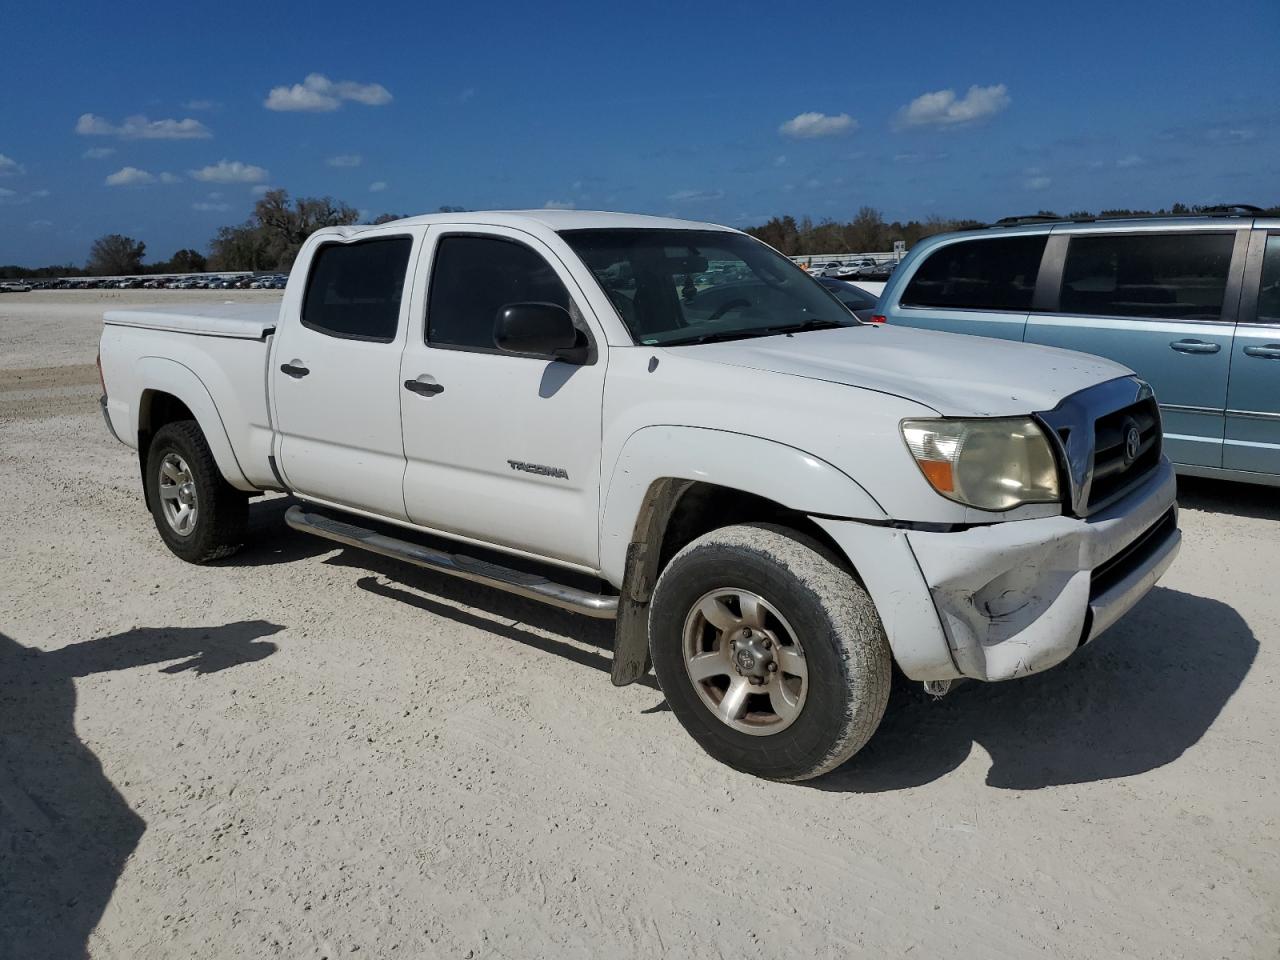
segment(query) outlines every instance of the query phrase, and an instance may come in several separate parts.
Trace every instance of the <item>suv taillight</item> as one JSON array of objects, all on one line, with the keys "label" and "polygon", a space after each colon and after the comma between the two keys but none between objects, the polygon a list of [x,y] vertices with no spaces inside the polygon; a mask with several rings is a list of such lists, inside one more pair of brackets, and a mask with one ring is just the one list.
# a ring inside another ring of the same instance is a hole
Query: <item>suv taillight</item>
[{"label": "suv taillight", "polygon": [[887,319],[885,315],[872,315],[869,319],[870,322],[880,324],[886,323],[886,319]]}]

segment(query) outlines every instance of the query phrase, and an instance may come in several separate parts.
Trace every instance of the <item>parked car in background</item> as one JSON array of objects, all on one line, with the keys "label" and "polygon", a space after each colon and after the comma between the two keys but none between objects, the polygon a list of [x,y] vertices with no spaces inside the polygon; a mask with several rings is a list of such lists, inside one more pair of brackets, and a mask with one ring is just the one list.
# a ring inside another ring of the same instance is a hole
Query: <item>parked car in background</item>
[{"label": "parked car in background", "polygon": [[1280,218],[1256,217],[1257,209],[1238,206],[1190,217],[1011,221],[987,229],[931,237],[914,248],[886,286],[880,304],[889,324],[995,337],[1068,348],[1111,358],[1133,369],[1153,386],[1164,424],[1166,451],[1181,473],[1280,485]]},{"label": "parked car in background", "polygon": [[860,320],[870,323],[877,312],[878,298],[873,294],[848,281],[836,278],[821,277],[816,280],[832,293]]},{"label": "parked car in background", "polygon": [[0,292],[29,292],[33,289],[30,284],[23,281],[6,281],[0,283]]}]

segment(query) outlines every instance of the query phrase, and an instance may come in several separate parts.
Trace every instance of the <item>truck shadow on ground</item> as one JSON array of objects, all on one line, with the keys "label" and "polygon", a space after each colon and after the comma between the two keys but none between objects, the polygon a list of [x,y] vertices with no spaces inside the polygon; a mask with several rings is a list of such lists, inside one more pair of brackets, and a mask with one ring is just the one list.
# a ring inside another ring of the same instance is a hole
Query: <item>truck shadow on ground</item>
[{"label": "truck shadow on ground", "polygon": [[[478,629],[607,674],[611,671],[614,634],[614,621],[595,620],[443,574],[418,569],[399,561],[345,547],[324,562],[368,572],[355,582],[360,589],[475,629]],[[640,682],[651,689],[659,689],[651,676]],[[572,638],[574,643],[556,637]],[[484,613],[472,612],[467,606]]]},{"label": "truck shadow on ground", "polygon": [[966,760],[976,743],[992,758],[985,783],[993,787],[1022,790],[1132,776],[1169,764],[1202,738],[1248,673],[1260,645],[1236,610],[1218,601],[1157,587],[1121,622],[1064,663],[1041,674],[1007,683],[962,683],[940,701],[926,696],[917,685],[897,684],[884,722],[870,743],[846,765],[811,785],[817,789],[853,792],[883,792],[924,785],[949,773]]},{"label": "truck shadow on ground", "polygon": [[276,651],[276,644],[261,639],[284,628],[259,619],[208,628],[141,628],[74,644],[49,652],[28,648],[0,633],[0,956],[19,958],[77,958],[86,956],[88,938],[101,917],[119,877],[147,826],[130,806],[106,776],[96,755],[78,738],[75,727],[76,677],[176,661],[159,672],[207,674],[262,659]]}]

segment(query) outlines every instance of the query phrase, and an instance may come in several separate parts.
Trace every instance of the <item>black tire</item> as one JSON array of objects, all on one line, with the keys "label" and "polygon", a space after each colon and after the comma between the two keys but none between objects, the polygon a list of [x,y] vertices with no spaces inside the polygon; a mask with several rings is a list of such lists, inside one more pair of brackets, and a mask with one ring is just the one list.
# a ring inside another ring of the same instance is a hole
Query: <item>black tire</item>
[{"label": "black tire", "polygon": [[[870,597],[853,576],[835,562],[826,548],[792,530],[763,524],[726,527],[704,535],[681,550],[664,569],[655,588],[650,610],[650,650],[657,679],[676,718],[712,757],[742,772],[773,780],[800,781],[824,774],[846,761],[870,739],[884,715],[891,683],[892,659],[883,627]],[[790,625],[803,649],[808,688],[798,714],[790,724],[766,736],[745,733],[721,720],[704,701],[686,667],[684,648],[685,623],[694,607],[710,593],[723,589],[751,591],[776,609]]]},{"label": "black tire", "polygon": [[[155,433],[148,450],[145,478],[152,515],[159,534],[171,551],[182,559],[195,564],[206,563],[232,555],[243,545],[247,528],[248,496],[225,481],[197,423],[193,419],[166,424]],[[192,528],[186,533],[179,532],[166,516],[162,494],[162,465],[170,454],[175,454],[189,468],[197,509]]]}]

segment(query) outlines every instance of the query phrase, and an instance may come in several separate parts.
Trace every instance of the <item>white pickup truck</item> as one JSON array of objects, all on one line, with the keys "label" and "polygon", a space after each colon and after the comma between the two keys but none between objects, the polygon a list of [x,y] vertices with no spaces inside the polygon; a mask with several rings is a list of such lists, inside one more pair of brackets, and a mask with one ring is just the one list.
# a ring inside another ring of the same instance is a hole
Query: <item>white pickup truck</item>
[{"label": "white pickup truck", "polygon": [[708,224],[609,213],[535,211],[446,214],[318,231],[302,247],[280,304],[117,310],[106,313],[100,353],[104,414],[113,435],[138,451],[145,496],[161,538],[177,556],[198,564],[230,555],[242,542],[249,498],[269,489],[294,495],[288,525],[336,541],[617,623],[613,681],[621,686],[653,669],[675,716],[711,755],[743,771],[784,781],[814,777],[844,762],[870,738],[885,710],[893,664],[938,695],[957,677],[996,682],[1051,668],[1110,626],[1145,594],[1173,560],[1179,545],[1173,471],[1162,453],[1159,414],[1148,385],[1112,362],[1057,349],[861,323],[804,271],[749,235]]}]

